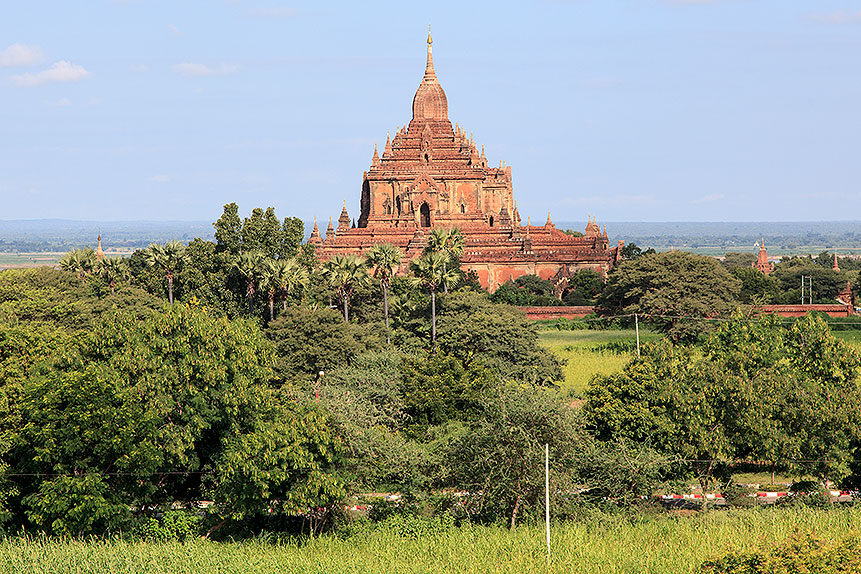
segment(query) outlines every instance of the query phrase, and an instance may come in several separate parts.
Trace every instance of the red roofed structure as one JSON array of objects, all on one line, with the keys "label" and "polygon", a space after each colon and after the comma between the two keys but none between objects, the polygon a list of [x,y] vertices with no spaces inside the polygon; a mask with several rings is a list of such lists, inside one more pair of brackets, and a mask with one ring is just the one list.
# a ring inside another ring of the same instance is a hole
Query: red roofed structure
[{"label": "red roofed structure", "polygon": [[363,254],[375,244],[389,242],[399,247],[406,255],[404,265],[421,254],[426,244],[426,233],[434,227],[460,228],[466,241],[461,267],[475,272],[483,286],[492,290],[509,280],[528,274],[535,274],[555,282],[560,294],[572,272],[590,268],[604,275],[620,261],[622,242],[610,249],[606,228],[602,231],[591,216],[583,237],[571,236],[553,226],[549,213],[545,225],[523,227],[513,194],[511,168],[502,162],[496,167],[489,166],[483,146],[480,151],[472,136],[449,121],[446,95],[435,74],[432,55],[432,39],[428,34],[426,71],[413,99],[411,121],[388,138],[381,156],[375,147],[370,168],[363,176],[358,223],[352,225],[345,203],[335,231],[331,226],[323,239],[316,225],[310,241],[316,245],[318,257],[325,260],[337,254]]}]

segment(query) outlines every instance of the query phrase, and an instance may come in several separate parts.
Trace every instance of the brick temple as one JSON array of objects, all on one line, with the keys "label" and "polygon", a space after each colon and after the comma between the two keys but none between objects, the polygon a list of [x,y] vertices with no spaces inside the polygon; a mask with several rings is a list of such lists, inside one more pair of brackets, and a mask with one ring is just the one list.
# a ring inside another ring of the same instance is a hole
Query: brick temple
[{"label": "brick temple", "polygon": [[316,222],[309,241],[316,245],[318,257],[325,260],[336,254],[363,254],[375,244],[389,242],[399,247],[405,254],[405,263],[421,255],[426,243],[426,233],[433,227],[460,228],[466,241],[461,268],[476,272],[484,287],[493,290],[505,282],[529,273],[556,282],[558,294],[562,292],[571,273],[581,269],[593,269],[604,276],[620,260],[622,241],[611,249],[606,232],[590,217],[582,238],[572,236],[556,228],[548,215],[545,225],[523,225],[513,194],[511,168],[502,162],[496,167],[489,166],[483,146],[479,149],[472,136],[449,120],[446,95],[435,74],[432,55],[432,40],[429,34],[427,44],[427,61],[425,73],[413,99],[411,121],[388,137],[381,155],[375,147],[369,170],[363,176],[358,221],[350,218],[345,202],[335,229],[330,218],[324,239]]}]

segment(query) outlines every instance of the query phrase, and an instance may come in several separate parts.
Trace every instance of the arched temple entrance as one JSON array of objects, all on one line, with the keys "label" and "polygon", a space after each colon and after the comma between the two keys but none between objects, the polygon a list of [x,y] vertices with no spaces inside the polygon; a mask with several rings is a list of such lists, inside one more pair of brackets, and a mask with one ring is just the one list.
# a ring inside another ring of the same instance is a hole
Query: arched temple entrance
[{"label": "arched temple entrance", "polygon": [[431,223],[430,215],[430,211],[429,207],[427,203],[422,203],[420,210],[420,223],[421,227],[430,227]]}]

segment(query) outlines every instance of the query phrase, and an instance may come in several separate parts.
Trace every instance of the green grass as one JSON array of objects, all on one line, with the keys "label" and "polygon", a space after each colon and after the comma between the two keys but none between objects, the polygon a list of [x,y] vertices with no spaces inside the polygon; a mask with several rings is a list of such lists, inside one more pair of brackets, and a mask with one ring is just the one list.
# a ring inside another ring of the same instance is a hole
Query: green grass
[{"label": "green grass", "polygon": [[36,253],[14,253],[0,252],[0,267],[31,267],[43,265],[48,265],[52,266],[56,264],[65,253],[40,252]]},{"label": "green grass", "polygon": [[[842,340],[848,344],[860,350],[861,350],[861,330],[857,331],[831,331],[837,338]],[[858,319],[861,321],[861,318]]]},{"label": "green grass", "polygon": [[[548,330],[539,332],[539,343],[553,352],[567,363],[563,366],[564,381],[562,387],[563,392],[571,396],[580,396],[595,375],[609,375],[620,371],[634,354],[629,352],[617,352],[601,348],[601,346],[615,342],[634,344],[636,339],[635,330],[606,330],[602,331],[584,330],[565,331]],[[640,328],[640,343],[657,340],[661,335]]]},{"label": "green grass", "polygon": [[[564,393],[570,396],[581,396],[595,375],[609,375],[621,371],[634,353],[620,353],[600,347],[609,343],[618,342],[633,344],[635,340],[635,331],[631,329],[624,330],[575,330],[569,331],[539,330],[539,343],[567,362],[563,367],[564,380],[561,386]],[[861,351],[861,330],[857,331],[833,331],[834,336]],[[660,339],[660,334],[640,328],[640,339],[642,343]]]},{"label": "green grass", "polygon": [[221,543],[198,540],[186,543],[156,543],[94,540],[86,541],[11,538],[0,543],[0,573],[190,573],[289,573],[306,574],[372,573],[519,574],[542,573],[641,573],[668,574],[696,572],[703,561],[734,551],[752,551],[779,543],[799,528],[833,540],[861,527],[861,510],[854,508],[825,510],[757,508],[699,513],[689,516],[664,515],[636,518],[595,514],[581,520],[552,525],[552,566],[545,567],[545,549],[542,526],[523,526],[512,532],[501,528],[474,526],[451,529],[415,540],[382,529],[346,538],[331,536],[277,544],[263,541]]}]

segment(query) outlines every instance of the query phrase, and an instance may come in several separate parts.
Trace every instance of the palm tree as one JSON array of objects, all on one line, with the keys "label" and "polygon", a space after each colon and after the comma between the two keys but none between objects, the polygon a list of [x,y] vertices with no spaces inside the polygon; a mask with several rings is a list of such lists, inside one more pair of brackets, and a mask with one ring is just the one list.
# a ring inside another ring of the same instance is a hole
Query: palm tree
[{"label": "palm tree", "polygon": [[86,278],[92,273],[95,266],[96,259],[93,250],[89,248],[83,249],[75,249],[65,254],[59,261],[59,265],[62,269],[74,273],[85,284]]},{"label": "palm tree", "polygon": [[349,303],[355,287],[367,282],[368,278],[367,269],[363,260],[355,255],[335,255],[323,264],[323,274],[329,285],[334,288],[343,305],[345,322],[349,322]]},{"label": "palm tree", "polygon": [[460,269],[446,269],[447,256],[440,252],[431,252],[412,262],[411,269],[416,277],[416,282],[421,286],[429,290],[431,297],[432,343],[433,354],[436,354],[436,299],[435,294],[438,288],[442,285],[450,284],[454,285],[459,280],[461,273]]},{"label": "palm tree", "polygon": [[99,267],[98,272],[108,283],[110,287],[112,296],[115,292],[115,287],[117,282],[128,277],[129,272],[128,268],[127,261],[119,257],[108,257],[103,259],[99,263]]},{"label": "palm tree", "polygon": [[368,265],[373,266],[374,270],[373,275],[380,283],[383,295],[385,323],[387,331],[387,342],[390,343],[389,328],[389,313],[388,290],[393,276],[401,262],[403,255],[399,248],[390,243],[384,243],[380,244],[375,244],[368,253],[367,261]]},{"label": "palm tree", "polygon": [[[440,228],[439,227],[431,230],[428,236],[427,246],[424,253],[441,253],[447,256],[447,260],[443,265],[443,270],[447,269],[448,264],[458,262],[464,253],[464,246],[465,238],[459,228]],[[443,283],[444,292],[448,293],[448,283]]]},{"label": "palm tree", "polygon": [[261,290],[267,294],[269,307],[269,320],[274,321],[274,302],[278,289],[276,277],[277,271],[277,261],[272,259],[266,259],[261,262],[259,270],[259,285]]},{"label": "palm tree", "polygon": [[173,294],[174,276],[182,267],[187,261],[187,255],[185,251],[185,246],[181,241],[175,240],[167,242],[164,246],[157,243],[151,244],[144,252],[145,260],[148,266],[156,268],[167,279],[169,300],[172,305],[174,300]]},{"label": "palm tree", "polygon": [[282,304],[282,310],[286,310],[287,304],[287,299],[297,288],[303,290],[307,288],[310,281],[310,274],[307,268],[299,262],[297,256],[289,259],[276,261],[277,265],[276,282]]},{"label": "palm tree", "polygon": [[238,272],[245,282],[246,286],[246,296],[248,300],[249,314],[253,313],[253,298],[256,291],[255,284],[259,281],[265,262],[263,253],[255,250],[241,253],[237,259],[233,266]]}]

